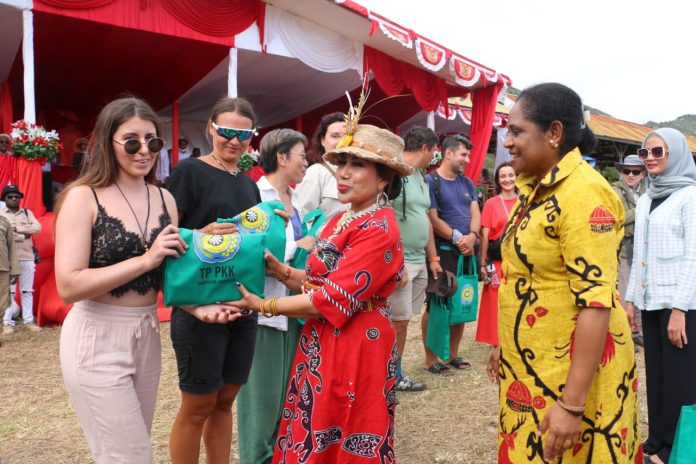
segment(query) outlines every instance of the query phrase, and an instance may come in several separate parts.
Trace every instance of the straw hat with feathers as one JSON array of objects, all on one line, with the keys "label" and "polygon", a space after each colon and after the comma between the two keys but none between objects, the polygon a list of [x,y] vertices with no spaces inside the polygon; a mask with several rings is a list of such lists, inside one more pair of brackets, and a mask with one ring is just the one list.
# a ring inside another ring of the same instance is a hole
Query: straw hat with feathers
[{"label": "straw hat with feathers", "polygon": [[350,107],[346,119],[346,134],[337,145],[335,149],[324,154],[323,158],[329,162],[335,164],[341,154],[349,154],[376,163],[386,165],[402,176],[407,176],[413,173],[413,168],[403,161],[404,142],[400,137],[388,130],[382,129],[372,125],[358,123],[361,116],[363,107],[369,94],[364,81],[358,105],[354,107],[347,91]]}]

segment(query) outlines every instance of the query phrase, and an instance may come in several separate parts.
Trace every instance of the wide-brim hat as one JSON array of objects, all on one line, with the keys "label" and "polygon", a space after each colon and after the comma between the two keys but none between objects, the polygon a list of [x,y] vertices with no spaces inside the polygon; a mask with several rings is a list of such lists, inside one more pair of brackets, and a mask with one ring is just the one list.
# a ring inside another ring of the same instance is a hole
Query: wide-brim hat
[{"label": "wide-brim hat", "polygon": [[627,155],[622,162],[616,162],[614,166],[618,169],[631,166],[645,168],[644,163],[640,160],[638,156],[634,154],[630,155]]},{"label": "wide-brim hat", "polygon": [[407,176],[413,173],[414,169],[403,161],[404,141],[393,132],[370,125],[358,124],[354,132],[343,137],[335,149],[324,154],[323,159],[335,165],[340,154],[349,154],[376,163],[388,166],[402,176]]}]

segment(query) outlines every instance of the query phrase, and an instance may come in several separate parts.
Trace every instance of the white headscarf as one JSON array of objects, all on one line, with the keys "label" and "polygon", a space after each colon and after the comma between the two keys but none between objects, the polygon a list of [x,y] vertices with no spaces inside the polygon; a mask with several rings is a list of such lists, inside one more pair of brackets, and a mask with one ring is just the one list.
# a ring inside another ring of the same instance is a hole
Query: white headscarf
[{"label": "white headscarf", "polygon": [[641,146],[645,147],[647,139],[653,136],[658,136],[664,141],[668,149],[667,167],[661,174],[655,175],[649,174],[650,186],[647,192],[648,196],[652,199],[664,198],[686,186],[696,185],[696,167],[686,139],[684,135],[676,129],[668,128],[660,128],[647,134]]}]

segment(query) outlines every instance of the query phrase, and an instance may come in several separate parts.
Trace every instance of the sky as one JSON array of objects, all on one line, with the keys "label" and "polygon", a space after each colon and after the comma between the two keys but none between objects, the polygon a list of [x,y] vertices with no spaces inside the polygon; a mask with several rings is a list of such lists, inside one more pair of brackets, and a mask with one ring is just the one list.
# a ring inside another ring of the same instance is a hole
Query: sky
[{"label": "sky", "polygon": [[589,0],[572,2],[564,0],[356,0],[362,5],[462,55],[505,74],[512,79],[514,87],[521,89],[537,83],[553,81],[563,83],[578,92],[584,103],[618,118],[638,123],[670,121],[683,114],[696,114],[696,2],[689,0]]}]

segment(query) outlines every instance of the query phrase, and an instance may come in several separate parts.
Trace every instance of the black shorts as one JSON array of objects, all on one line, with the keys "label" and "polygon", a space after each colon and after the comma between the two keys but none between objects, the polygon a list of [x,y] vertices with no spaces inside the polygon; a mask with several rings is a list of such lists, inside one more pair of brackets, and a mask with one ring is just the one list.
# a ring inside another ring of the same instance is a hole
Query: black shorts
[{"label": "black shorts", "polygon": [[[436,236],[435,241],[437,254],[440,258],[440,264],[443,271],[450,271],[451,273],[456,275],[459,258],[461,255],[457,247],[449,242],[443,240]],[[463,269],[468,272],[471,256],[463,256]],[[429,312],[430,306],[430,298],[432,294],[428,293],[426,296],[426,311]],[[428,268],[429,288],[431,285],[433,278],[432,274]],[[444,279],[444,273],[439,277]]]},{"label": "black shorts", "polygon": [[226,324],[204,323],[180,308],[175,307],[171,314],[170,332],[177,363],[180,390],[191,393],[208,393],[220,390],[224,384],[232,384],[241,385],[246,383],[252,365],[257,327],[257,312]]}]

